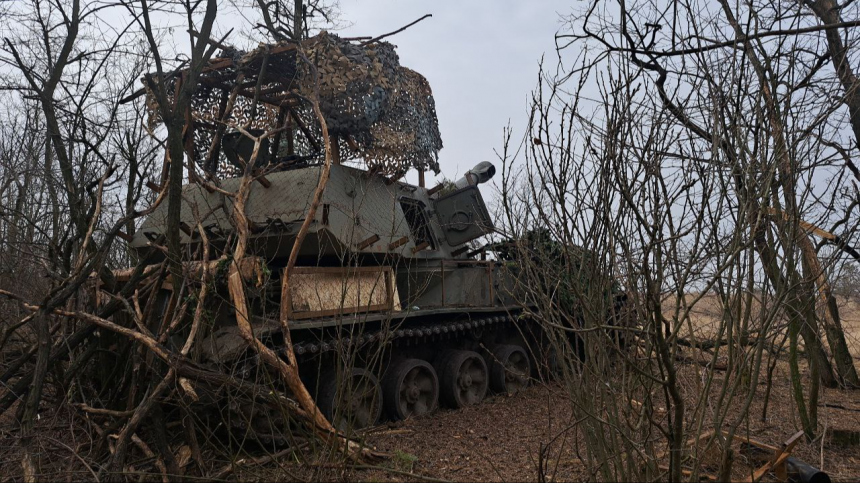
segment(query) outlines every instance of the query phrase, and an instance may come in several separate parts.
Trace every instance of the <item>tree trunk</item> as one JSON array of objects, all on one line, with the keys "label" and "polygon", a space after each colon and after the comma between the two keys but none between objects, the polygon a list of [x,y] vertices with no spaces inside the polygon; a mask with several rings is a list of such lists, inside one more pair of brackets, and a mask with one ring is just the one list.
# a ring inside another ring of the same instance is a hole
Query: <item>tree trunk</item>
[{"label": "tree trunk", "polygon": [[[791,154],[785,136],[785,127],[780,109],[771,90],[771,83],[775,76],[769,64],[762,63],[750,41],[744,41],[744,53],[755,70],[762,97],[765,102],[767,118],[771,129],[769,133],[774,142],[776,166],[779,174],[777,181],[782,191],[782,195],[789,221],[779,218],[775,222],[784,242],[796,241],[799,233],[803,236],[798,223],[800,219],[797,200],[796,172]],[[799,331],[804,339],[811,367],[816,368],[821,375],[823,383],[828,387],[836,387],[838,383],[818,337],[818,329],[814,307],[815,299],[811,292],[805,289],[806,284],[801,277],[793,276],[798,272],[794,266],[787,266],[794,279],[800,281],[801,285],[797,299],[804,321]],[[743,38],[745,33],[737,21],[727,1],[719,0],[724,12],[738,38]],[[810,405],[818,406],[816,401],[810,401]]]},{"label": "tree trunk", "polygon": [[829,346],[835,362],[838,375],[843,385],[849,387],[860,387],[860,383],[852,356],[847,345],[836,300],[833,294],[829,283],[812,244],[807,235],[801,235],[798,239],[798,243],[802,251],[805,267],[808,272],[808,278],[815,279],[818,290],[818,294],[825,303],[824,315],[822,319]]},{"label": "tree trunk", "polygon": [[300,41],[302,37],[302,31],[303,9],[303,0],[294,0],[294,17],[293,34],[295,40]]},{"label": "tree trunk", "polygon": [[182,190],[184,151],[182,135],[182,116],[176,116],[177,121],[168,130],[169,167],[168,176],[166,239],[171,274],[174,278],[174,285],[179,286],[182,275],[182,268],[181,263],[182,257],[180,239],[180,219],[182,199]]},{"label": "tree trunk", "polygon": [[[843,88],[843,101],[849,110],[849,117],[855,137],[855,145],[860,149],[860,81],[853,72],[848,57],[848,49],[842,42],[840,35],[841,30],[836,28],[826,30],[826,38],[832,63]],[[833,25],[843,22],[839,13],[841,8],[834,0],[804,0],[804,2],[824,25]],[[860,180],[860,171],[850,158],[846,158],[847,166],[856,179]]]},{"label": "tree trunk", "polygon": [[34,436],[33,431],[35,419],[38,412],[51,349],[50,340],[49,322],[48,317],[44,310],[40,309],[32,321],[36,330],[38,347],[36,364],[33,370],[33,380],[26,397],[21,426],[21,442],[24,452],[22,463],[25,479],[29,482],[38,480],[38,469],[33,460],[34,449],[32,444]]}]

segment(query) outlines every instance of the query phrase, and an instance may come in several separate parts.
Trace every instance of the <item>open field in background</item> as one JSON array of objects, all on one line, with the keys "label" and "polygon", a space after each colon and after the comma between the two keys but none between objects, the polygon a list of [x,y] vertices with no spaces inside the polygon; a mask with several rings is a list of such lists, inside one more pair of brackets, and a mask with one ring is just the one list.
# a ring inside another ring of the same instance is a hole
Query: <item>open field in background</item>
[{"label": "open field in background", "polygon": [[[717,336],[723,311],[718,296],[711,294],[706,295],[697,300],[699,294],[687,294],[686,299],[688,304],[696,303],[690,311],[690,320],[693,333],[698,341],[712,339]],[[839,296],[838,300],[840,315],[846,337],[846,341],[851,352],[855,359],[855,365],[860,359],[860,301]],[[674,314],[676,300],[672,299],[664,300],[663,307],[664,313],[668,319]],[[690,328],[685,326],[681,333],[683,338],[690,338]],[[758,310],[760,299],[754,298],[754,310]],[[823,339],[826,346],[826,338]]]},{"label": "open field in background", "polygon": [[855,360],[855,367],[860,359],[860,301],[843,297],[838,297],[839,300],[840,314],[845,332],[847,344]]}]

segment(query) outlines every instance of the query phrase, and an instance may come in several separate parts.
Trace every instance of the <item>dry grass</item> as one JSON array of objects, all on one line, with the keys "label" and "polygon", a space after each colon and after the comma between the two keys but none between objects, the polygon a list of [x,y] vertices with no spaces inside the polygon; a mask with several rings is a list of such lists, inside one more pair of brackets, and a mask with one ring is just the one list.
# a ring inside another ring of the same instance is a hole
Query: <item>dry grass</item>
[{"label": "dry grass", "polygon": [[854,357],[855,361],[860,358],[860,301],[843,297],[840,297],[839,302],[840,310],[840,314],[848,345],[850,351]]},{"label": "dry grass", "polygon": [[[686,294],[684,303],[693,305],[689,310],[689,323],[682,331],[682,337],[699,341],[712,339],[716,337],[724,311],[724,307],[718,297],[712,294]],[[839,313],[849,349],[856,361],[860,360],[860,301],[843,297],[838,297]],[[663,303],[663,310],[666,317],[672,319],[676,312],[676,302],[674,298],[667,298]],[[754,295],[752,307],[753,315],[761,310],[761,299]],[[683,317],[686,307],[681,307],[677,312],[679,317]],[[753,320],[751,329],[755,330],[758,326]]]}]

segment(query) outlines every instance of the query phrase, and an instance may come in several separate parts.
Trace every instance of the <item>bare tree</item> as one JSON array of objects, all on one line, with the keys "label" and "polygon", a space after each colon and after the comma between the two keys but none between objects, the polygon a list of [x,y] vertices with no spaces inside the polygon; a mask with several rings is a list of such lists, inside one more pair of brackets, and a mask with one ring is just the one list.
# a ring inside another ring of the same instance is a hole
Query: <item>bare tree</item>
[{"label": "bare tree", "polygon": [[[20,194],[34,194],[29,185],[38,178],[43,190],[40,196],[46,203],[33,206],[17,203],[11,207],[9,223],[17,227],[23,219],[29,227],[28,242],[32,248],[26,255],[33,261],[19,276],[38,270],[46,273],[48,280],[33,297],[41,301],[37,311],[12,324],[6,331],[26,325],[32,327],[35,338],[31,347],[7,369],[3,376],[5,382],[35,356],[33,370],[2,397],[4,411],[18,398],[24,399],[19,411],[22,423],[22,443],[25,449],[24,472],[28,479],[34,479],[36,468],[31,456],[32,426],[41,401],[49,365],[91,334],[92,330],[80,332],[67,344],[51,337],[59,327],[51,315],[59,307],[67,306],[93,272],[99,273],[104,283],[114,284],[113,277],[105,262],[120,228],[135,217],[115,212],[109,217],[103,208],[103,196],[118,189],[136,190],[134,183],[121,187],[116,176],[117,166],[111,134],[122,118],[116,99],[130,88],[135,72],[115,68],[112,55],[126,40],[121,29],[112,37],[102,38],[94,34],[101,10],[111,5],[83,5],[79,2],[49,2],[35,1],[12,9],[7,18],[18,21],[18,29],[3,40],[3,64],[7,67],[6,85],[12,105],[38,107],[34,122],[18,135],[43,136],[41,141],[31,145],[29,160],[42,159],[25,172]],[[110,218],[117,216],[121,223],[110,225]]]},{"label": "bare tree", "polygon": [[298,41],[311,35],[312,30],[328,27],[337,27],[339,19],[339,8],[337,3],[329,0],[278,0],[266,2],[262,0],[254,0],[264,24],[258,24],[259,28],[264,28],[268,35],[278,40],[291,40]]},{"label": "bare tree", "polygon": [[[241,328],[249,328],[249,305],[245,283],[261,270],[258,258],[245,256],[249,226],[240,208],[234,221],[240,236],[227,240],[228,253],[213,254],[206,242],[202,253],[182,253],[178,233],[194,229],[204,241],[208,236],[200,221],[195,227],[180,226],[179,217],[184,180],[220,192],[242,206],[250,185],[261,176],[253,158],[246,161],[242,187],[236,194],[223,190],[216,179],[197,174],[194,158],[194,123],[198,121],[191,106],[202,70],[212,67],[211,57],[225,43],[210,38],[217,13],[217,2],[117,2],[91,6],[75,1],[35,2],[12,12],[20,24],[3,43],[3,95],[8,97],[4,135],[0,153],[4,178],[0,229],[9,234],[0,255],[10,276],[29,277],[39,271],[48,275],[23,291],[20,285],[0,285],[4,301],[3,350],[1,411],[19,411],[25,478],[36,480],[40,471],[34,446],[34,425],[45,394],[65,394],[70,384],[77,389],[70,398],[83,413],[110,420],[104,427],[97,424],[97,454],[110,447],[102,472],[123,473],[131,447],[153,456],[161,474],[181,474],[181,468],[167,441],[164,414],[177,405],[183,416],[184,437],[203,472],[204,464],[197,431],[212,432],[216,428],[198,429],[190,403],[197,400],[197,391],[231,391],[265,404],[276,413],[307,423],[314,434],[352,458],[373,458],[377,455],[339,434],[324,417],[299,378],[295,357],[282,358],[248,331],[249,343],[285,382],[265,387],[197,364],[200,353],[198,341],[209,335],[211,304],[231,304]],[[114,243],[116,236],[130,241],[141,219],[165,202],[169,220],[166,239],[149,240],[154,253],[141,259],[126,247]],[[174,62],[153,18],[166,16],[186,22],[191,54]],[[282,124],[259,136],[248,133],[249,126],[231,118],[229,111],[218,120],[222,129],[237,130],[258,143],[287,129]],[[107,25],[100,15],[110,9],[128,14],[125,26]],[[327,163],[332,155],[316,97],[312,99],[325,143]],[[240,66],[229,89],[236,95],[246,66]],[[229,267],[227,297],[221,297],[223,267]],[[161,179],[154,183],[150,177],[160,164]],[[315,66],[302,54],[307,70],[315,74]],[[289,340],[288,320],[283,318],[285,340]],[[145,89],[132,90],[141,76]],[[296,397],[283,395],[284,384]],[[40,203],[28,204],[29,197],[39,197]],[[195,213],[199,221],[209,214]],[[113,36],[96,34],[105,29]]]},{"label": "bare tree", "polygon": [[[558,66],[552,75],[543,70],[532,103],[531,124],[521,159],[504,155],[503,216],[516,244],[528,298],[522,302],[548,330],[554,346],[571,368],[566,377],[580,434],[585,438],[584,459],[601,479],[648,479],[658,475],[665,456],[668,480],[676,481],[713,444],[721,450],[719,479],[732,478],[735,434],[747,427],[764,359],[777,357],[786,337],[794,399],[801,427],[811,439],[817,432],[818,384],[856,386],[857,375],[828,280],[831,268],[820,254],[851,250],[857,227],[856,196],[849,157],[857,146],[845,124],[844,106],[849,97],[821,96],[843,75],[827,69],[833,43],[819,42],[837,27],[811,24],[806,7],[800,4],[667,2],[608,3],[593,2],[567,19],[567,27],[557,35]],[[692,314],[716,302],[717,320],[710,328],[698,327]],[[702,363],[692,383],[682,361]],[[804,379],[799,358],[804,349],[811,375]],[[613,284],[617,279],[627,298],[621,303]],[[626,350],[612,339],[623,333]],[[704,435],[700,447],[686,442]],[[817,246],[810,237],[823,236]]]}]

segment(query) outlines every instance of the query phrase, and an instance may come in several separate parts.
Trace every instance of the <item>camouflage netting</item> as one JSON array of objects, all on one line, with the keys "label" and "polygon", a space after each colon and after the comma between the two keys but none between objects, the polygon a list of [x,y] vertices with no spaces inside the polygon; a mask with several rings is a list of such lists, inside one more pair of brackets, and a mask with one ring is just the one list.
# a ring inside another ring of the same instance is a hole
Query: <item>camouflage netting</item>
[{"label": "camouflage netting", "polygon": [[[300,43],[302,55],[297,53],[294,44],[286,43],[263,45],[251,52],[225,51],[210,63],[210,70],[203,73],[191,106],[195,121],[194,138],[194,160],[203,170],[224,175],[234,174],[237,168],[229,163],[220,149],[211,157],[210,149],[231,90],[235,89],[240,72],[243,77],[233,109],[223,117],[227,124],[241,124],[259,132],[289,123],[296,132],[290,141],[287,134],[273,137],[269,150],[268,163],[290,165],[322,160],[322,136],[309,99],[314,97],[315,86],[312,69],[301,59],[306,58],[315,65],[319,76],[320,106],[330,134],[338,139],[341,161],[360,160],[369,168],[388,175],[399,175],[411,168],[438,171],[438,152],[442,146],[431,88],[423,76],[400,65],[394,46],[386,42],[375,42],[365,47],[323,32]],[[159,120],[154,96],[148,95],[151,125]],[[258,105],[254,106],[255,89],[261,76]],[[168,92],[174,92],[176,79],[171,79]],[[225,134],[228,138],[233,130],[228,128]]]}]

